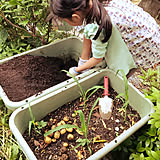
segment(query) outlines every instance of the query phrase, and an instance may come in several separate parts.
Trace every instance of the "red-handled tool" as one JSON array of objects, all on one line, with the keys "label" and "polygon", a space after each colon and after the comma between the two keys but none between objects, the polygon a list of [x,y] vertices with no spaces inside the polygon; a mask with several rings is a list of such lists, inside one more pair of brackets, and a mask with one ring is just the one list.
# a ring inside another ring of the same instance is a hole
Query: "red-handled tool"
[{"label": "red-handled tool", "polygon": [[110,95],[109,92],[109,80],[108,76],[105,76],[104,79],[104,89],[105,87],[103,95],[106,96],[106,95],[109,96]]},{"label": "red-handled tool", "polygon": [[111,95],[109,93],[109,80],[108,76],[105,76],[104,79],[104,89],[105,87],[103,95],[105,96],[102,98],[100,98],[99,103],[100,108],[99,106],[99,108],[100,114],[103,119],[109,119],[111,116],[113,105],[113,100],[107,96]]}]

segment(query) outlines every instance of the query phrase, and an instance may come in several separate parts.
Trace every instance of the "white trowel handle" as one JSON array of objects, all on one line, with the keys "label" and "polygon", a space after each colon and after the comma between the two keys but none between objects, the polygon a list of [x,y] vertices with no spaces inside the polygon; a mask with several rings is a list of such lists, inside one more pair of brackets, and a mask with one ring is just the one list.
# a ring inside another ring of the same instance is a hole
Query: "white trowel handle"
[{"label": "white trowel handle", "polygon": [[104,89],[105,87],[103,95],[105,95],[109,96],[110,95],[109,92],[109,81],[108,76],[105,76],[104,79]]}]

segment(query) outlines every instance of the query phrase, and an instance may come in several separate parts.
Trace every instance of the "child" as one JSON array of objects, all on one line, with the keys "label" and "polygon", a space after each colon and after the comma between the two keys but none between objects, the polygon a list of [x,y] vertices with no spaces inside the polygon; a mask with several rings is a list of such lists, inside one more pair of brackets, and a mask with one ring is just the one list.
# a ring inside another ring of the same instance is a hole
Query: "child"
[{"label": "child", "polygon": [[[96,65],[100,63],[105,56],[108,67],[114,70],[121,69],[125,70],[126,75],[133,69],[141,65],[144,68],[148,68],[160,62],[160,28],[154,19],[146,12],[145,12],[139,7],[135,5],[129,0],[109,0],[102,4],[97,0],[51,0],[51,9],[54,15],[60,18],[65,21],[72,26],[80,26],[85,23],[83,42],[83,48],[81,56],[78,63],[78,67],[73,67],[69,69],[69,72],[75,76],[86,71]],[[91,53],[94,55],[90,58]]]}]

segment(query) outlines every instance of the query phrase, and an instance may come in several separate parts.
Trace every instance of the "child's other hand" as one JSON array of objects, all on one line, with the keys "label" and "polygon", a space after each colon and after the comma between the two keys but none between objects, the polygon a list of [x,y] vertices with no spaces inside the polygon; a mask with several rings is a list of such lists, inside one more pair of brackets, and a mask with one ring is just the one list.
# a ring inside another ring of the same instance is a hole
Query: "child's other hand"
[{"label": "child's other hand", "polygon": [[67,75],[69,77],[71,77],[70,73],[69,75],[70,72],[73,76],[76,76],[80,73],[75,70],[76,67],[72,67],[69,69],[69,74],[68,72]]}]

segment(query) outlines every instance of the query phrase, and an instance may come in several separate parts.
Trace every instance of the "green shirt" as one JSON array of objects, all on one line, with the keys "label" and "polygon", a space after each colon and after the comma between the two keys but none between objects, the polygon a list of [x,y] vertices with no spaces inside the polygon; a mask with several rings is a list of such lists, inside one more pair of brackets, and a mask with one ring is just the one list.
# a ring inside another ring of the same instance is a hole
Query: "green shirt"
[{"label": "green shirt", "polygon": [[[106,62],[108,67],[109,68],[116,72],[118,71],[116,70],[122,69],[125,73],[126,74],[128,73],[130,69],[135,68],[136,68],[136,66],[131,54],[128,49],[119,32],[113,23],[112,28],[112,34],[110,38],[107,42],[103,43],[102,42],[103,38],[104,39],[103,31],[102,30],[99,36],[96,40],[93,40],[93,39],[96,34],[98,30],[99,26],[97,23],[91,23],[93,24],[88,24],[85,26],[84,33],[86,39],[90,39],[92,42],[92,53],[94,58],[101,58],[105,57]],[[121,74],[120,71],[119,74]]]}]

